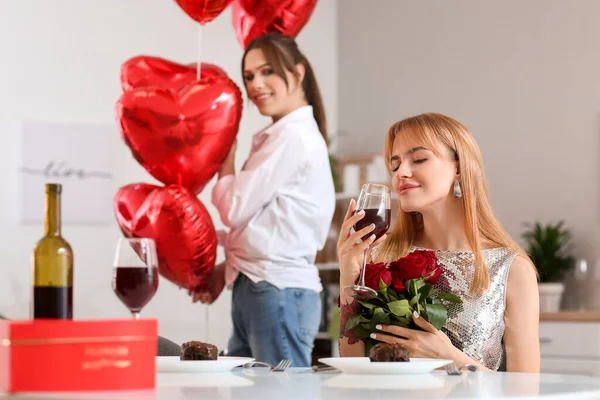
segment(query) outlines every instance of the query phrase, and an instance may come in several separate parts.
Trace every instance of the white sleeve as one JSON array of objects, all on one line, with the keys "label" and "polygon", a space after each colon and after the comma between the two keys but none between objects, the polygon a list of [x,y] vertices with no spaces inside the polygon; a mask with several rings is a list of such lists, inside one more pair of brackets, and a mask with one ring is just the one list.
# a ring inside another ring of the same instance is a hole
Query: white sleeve
[{"label": "white sleeve", "polygon": [[219,179],[212,191],[212,201],[218,210],[223,224],[231,228],[235,228],[246,223],[257,212],[273,199],[278,189],[297,173],[307,166],[309,158],[307,149],[301,137],[301,132],[290,130],[269,137],[259,150],[251,155],[247,161],[244,168],[237,176],[229,175]]}]

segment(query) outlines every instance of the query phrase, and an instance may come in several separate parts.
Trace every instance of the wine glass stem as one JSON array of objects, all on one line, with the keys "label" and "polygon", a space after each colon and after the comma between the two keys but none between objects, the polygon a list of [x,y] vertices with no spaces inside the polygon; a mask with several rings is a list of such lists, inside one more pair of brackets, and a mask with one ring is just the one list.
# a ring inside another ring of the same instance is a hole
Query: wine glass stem
[{"label": "wine glass stem", "polygon": [[138,311],[136,312],[132,312],[133,317],[135,320],[139,320],[140,318],[140,312]]},{"label": "wine glass stem", "polygon": [[209,307],[207,304],[206,308],[205,319],[205,339],[207,343],[210,343],[209,334]]},{"label": "wine glass stem", "polygon": [[363,262],[363,266],[361,270],[361,274],[359,284],[361,286],[365,286],[365,273],[367,261],[367,256],[369,249],[370,251],[370,245],[364,252]]}]

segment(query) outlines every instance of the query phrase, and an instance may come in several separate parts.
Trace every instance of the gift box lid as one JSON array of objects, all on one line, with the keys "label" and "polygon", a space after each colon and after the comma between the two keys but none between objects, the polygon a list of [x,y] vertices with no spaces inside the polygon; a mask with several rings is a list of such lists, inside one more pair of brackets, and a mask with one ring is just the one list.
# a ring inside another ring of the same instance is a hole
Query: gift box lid
[{"label": "gift box lid", "polygon": [[131,342],[151,340],[157,341],[157,328],[158,324],[156,319],[143,319],[139,320],[127,319],[115,319],[113,320],[8,320],[0,321],[0,337],[4,346],[21,345],[82,343],[99,342]]}]

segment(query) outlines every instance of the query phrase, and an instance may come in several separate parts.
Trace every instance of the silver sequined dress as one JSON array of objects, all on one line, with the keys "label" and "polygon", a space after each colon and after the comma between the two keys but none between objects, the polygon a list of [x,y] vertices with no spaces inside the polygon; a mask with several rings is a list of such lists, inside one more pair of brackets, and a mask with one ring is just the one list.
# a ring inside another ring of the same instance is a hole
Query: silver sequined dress
[{"label": "silver sequined dress", "polygon": [[[483,296],[475,297],[469,294],[469,285],[473,278],[474,270],[474,256],[472,251],[435,251],[438,261],[444,272],[437,285],[440,291],[453,293],[463,300],[462,304],[451,304],[448,308],[448,319],[443,330],[451,340],[454,345],[470,357],[492,370],[506,370],[506,364],[503,337],[505,329],[504,316],[506,304],[506,286],[510,267],[517,253],[507,248],[483,249],[483,256],[490,275],[490,287]],[[411,252],[415,250],[428,250],[412,246]]]}]

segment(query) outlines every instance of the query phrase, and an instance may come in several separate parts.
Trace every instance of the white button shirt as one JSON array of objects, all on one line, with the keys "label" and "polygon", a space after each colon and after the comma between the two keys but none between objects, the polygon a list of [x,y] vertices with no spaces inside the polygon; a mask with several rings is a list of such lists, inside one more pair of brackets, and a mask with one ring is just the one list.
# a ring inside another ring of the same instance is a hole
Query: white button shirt
[{"label": "white button shirt", "polygon": [[241,271],[255,283],[264,280],[281,289],[290,287],[310,289],[319,292],[323,289],[314,261],[316,252],[323,248],[331,225],[335,206],[335,191],[329,162],[328,149],[314,118],[312,106],[304,106],[295,110],[255,135],[250,155],[238,176],[230,175],[220,178],[212,190],[212,201],[218,210],[222,221],[230,230],[221,241],[225,248],[226,262],[226,285],[230,288]]}]

